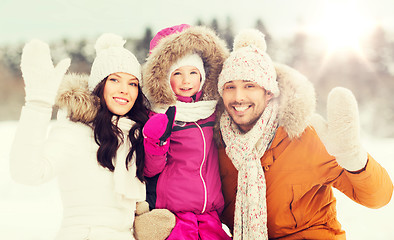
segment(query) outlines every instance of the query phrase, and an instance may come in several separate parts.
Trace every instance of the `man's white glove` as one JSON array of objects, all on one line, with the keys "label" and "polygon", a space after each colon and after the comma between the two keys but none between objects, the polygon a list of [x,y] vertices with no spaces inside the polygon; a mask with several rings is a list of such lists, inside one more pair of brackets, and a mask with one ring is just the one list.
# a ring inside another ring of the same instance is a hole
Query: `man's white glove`
[{"label": "man's white glove", "polygon": [[61,80],[62,81],[63,77],[70,65],[71,60],[68,58],[62,60],[55,68],[51,58],[49,45],[39,40],[33,39],[24,46],[21,59],[21,68],[22,74],[25,84],[26,97],[25,98],[26,104],[31,104],[40,105],[48,107],[52,107],[54,103]]},{"label": "man's white glove", "polygon": [[315,114],[312,118],[312,124],[326,148],[329,154],[335,156],[339,165],[349,171],[357,171],[362,169],[366,166],[367,160],[367,153],[361,145],[360,136],[359,116],[357,102],[351,91],[345,88],[338,87],[333,89],[332,89],[328,96],[327,105],[327,122],[322,116]]}]

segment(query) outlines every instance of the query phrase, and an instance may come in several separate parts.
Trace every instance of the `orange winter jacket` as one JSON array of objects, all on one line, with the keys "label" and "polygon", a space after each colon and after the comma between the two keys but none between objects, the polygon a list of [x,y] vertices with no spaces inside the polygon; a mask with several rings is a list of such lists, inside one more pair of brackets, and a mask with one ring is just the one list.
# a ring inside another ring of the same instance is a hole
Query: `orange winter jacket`
[{"label": "orange winter jacket", "polygon": [[[393,190],[393,184],[386,170],[382,167],[369,155],[366,167],[357,173],[348,172],[339,166],[333,156],[329,155],[313,128],[306,128],[299,138],[290,139],[283,127],[279,127],[275,137],[270,147],[261,159],[261,163],[265,172],[267,188],[266,192],[268,213],[268,231],[270,239],[345,239],[345,233],[337,219],[336,208],[336,200],[333,194],[332,186],[336,188],[355,201],[370,208],[380,208],[390,201]],[[232,231],[234,222],[234,213],[237,183],[237,171],[223,148],[219,148],[220,169],[222,182],[222,188],[225,200],[225,208],[221,216],[222,220]]]}]

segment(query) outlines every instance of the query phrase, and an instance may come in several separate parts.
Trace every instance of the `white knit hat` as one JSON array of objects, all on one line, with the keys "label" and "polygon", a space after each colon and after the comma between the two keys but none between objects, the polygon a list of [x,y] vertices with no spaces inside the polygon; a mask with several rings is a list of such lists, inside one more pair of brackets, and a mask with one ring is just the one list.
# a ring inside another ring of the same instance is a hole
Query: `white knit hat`
[{"label": "white knit hat", "polygon": [[205,82],[205,73],[204,66],[203,62],[201,58],[198,54],[192,53],[194,54],[190,54],[186,55],[178,60],[177,62],[170,67],[168,75],[168,80],[170,83],[171,74],[177,69],[183,66],[192,66],[196,67],[199,71],[201,76],[201,81],[199,91],[201,90]]},{"label": "white knit hat", "polygon": [[89,89],[92,92],[98,84],[104,79],[111,74],[118,72],[126,73],[134,75],[138,80],[141,80],[141,66],[136,57],[128,50],[123,47],[126,41],[119,36],[111,33],[105,33],[98,38],[95,45],[96,53],[97,55],[92,65],[91,72],[88,83]]},{"label": "white knit hat", "polygon": [[279,96],[279,91],[278,84],[276,80],[277,76],[272,60],[266,52],[267,46],[262,32],[254,29],[249,29],[243,31],[236,36],[234,40],[233,52],[231,53],[229,58],[224,62],[222,70],[219,76],[218,87],[218,91],[221,97],[222,95],[224,84],[230,81],[237,80],[248,80],[254,82],[268,91],[270,91],[275,97]]}]

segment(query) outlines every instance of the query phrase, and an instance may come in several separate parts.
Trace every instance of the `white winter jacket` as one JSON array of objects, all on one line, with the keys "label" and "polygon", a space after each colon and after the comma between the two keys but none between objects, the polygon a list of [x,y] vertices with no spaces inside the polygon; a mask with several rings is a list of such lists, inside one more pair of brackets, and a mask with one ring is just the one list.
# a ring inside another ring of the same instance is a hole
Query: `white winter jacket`
[{"label": "white winter jacket", "polygon": [[[88,124],[73,121],[59,113],[58,118],[52,125],[50,121],[52,109],[28,105],[23,107],[14,142],[11,150],[10,165],[11,174],[14,180],[21,183],[33,185],[38,184],[57,178],[63,205],[63,217],[61,227],[56,240],[77,240],[81,239],[100,240],[128,240],[133,239],[133,225],[136,202],[145,200],[145,185],[139,181],[136,175],[135,158],[130,162],[128,172],[125,166],[125,160],[130,147],[130,142],[126,141],[118,150],[114,163],[116,171],[112,172],[99,164],[96,157],[98,146],[95,141],[93,130]],[[121,118],[118,125],[126,135],[133,123],[130,119]]]}]

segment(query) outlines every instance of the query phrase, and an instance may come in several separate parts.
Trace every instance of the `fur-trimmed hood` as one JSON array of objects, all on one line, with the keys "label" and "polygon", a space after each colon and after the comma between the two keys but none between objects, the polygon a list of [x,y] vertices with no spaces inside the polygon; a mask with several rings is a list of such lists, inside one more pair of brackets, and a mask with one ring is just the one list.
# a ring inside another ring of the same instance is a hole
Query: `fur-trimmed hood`
[{"label": "fur-trimmed hood", "polygon": [[201,100],[219,100],[219,95],[217,89],[217,80],[222,68],[224,60],[229,56],[229,52],[224,41],[217,36],[212,29],[202,26],[194,26],[177,33],[168,36],[162,39],[156,47],[152,51],[142,69],[142,90],[147,97],[150,103],[153,108],[166,108],[176,103],[176,98],[168,82],[168,72],[171,66],[179,59],[187,54],[196,53],[203,59],[206,76],[206,80],[202,89],[202,95]]},{"label": "fur-trimmed hood", "polygon": [[87,75],[68,74],[64,78],[59,88],[56,100],[56,106],[60,109],[66,112],[69,119],[74,122],[81,122],[85,124],[90,124],[94,119],[100,106],[99,103],[99,98],[91,93],[88,88],[88,82],[89,76]]},{"label": "fur-trimmed hood", "polygon": [[[290,138],[295,138],[300,136],[310,123],[310,119],[315,111],[316,103],[315,91],[311,82],[303,75],[294,69],[282,64],[275,63],[275,67],[277,74],[277,79],[280,91],[279,102],[279,125],[283,126]],[[71,121],[88,124],[92,122],[96,115],[99,107],[99,99],[88,90],[88,75],[83,75],[70,74],[66,75],[59,88],[56,104],[59,108],[65,110]],[[218,106],[218,115],[222,112],[223,106]],[[217,82],[214,83],[216,88]]]},{"label": "fur-trimmed hood", "polygon": [[299,137],[310,124],[310,120],[316,109],[316,101],[315,90],[312,83],[302,74],[294,69],[282,64],[274,63],[277,74],[277,79],[280,91],[279,102],[279,111],[278,115],[279,125],[284,127],[285,130],[290,138],[294,138]]},{"label": "fur-trimmed hood", "polygon": [[[284,64],[274,63],[275,68],[277,75],[277,79],[280,91],[279,100],[279,111],[278,115],[279,125],[283,127],[291,139],[299,137],[310,124],[310,120],[315,111],[316,103],[315,91],[312,84],[304,75],[292,68]],[[219,120],[224,110],[223,102],[220,101],[217,108],[217,115]],[[220,130],[219,122],[218,120],[215,129],[216,132]],[[216,134],[214,135],[220,136],[220,134]]]}]

